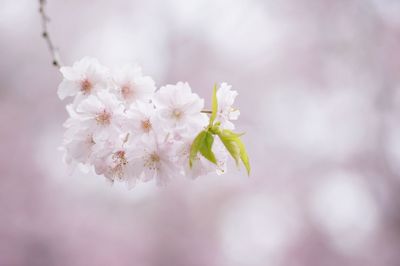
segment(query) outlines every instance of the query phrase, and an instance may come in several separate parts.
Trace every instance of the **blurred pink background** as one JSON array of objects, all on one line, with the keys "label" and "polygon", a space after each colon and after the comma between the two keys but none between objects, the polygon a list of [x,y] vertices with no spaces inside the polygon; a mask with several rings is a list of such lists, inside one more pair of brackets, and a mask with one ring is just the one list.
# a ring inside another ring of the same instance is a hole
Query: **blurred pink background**
[{"label": "blurred pink background", "polygon": [[252,163],[252,174],[249,178],[231,163],[228,174],[223,176],[209,175],[194,181],[177,178],[165,188],[156,188],[154,183],[142,184],[129,191],[123,185],[109,186],[102,177],[78,172],[69,175],[58,150],[63,134],[62,124],[66,118],[65,103],[57,99],[56,90],[62,76],[53,66],[42,35],[37,0],[2,0],[0,13],[0,265],[55,265],[220,266],[266,266],[360,265],[365,266],[400,265],[400,1],[390,0],[236,0],[182,0],[48,1],[48,12],[52,19],[49,30],[60,51],[64,64],[71,64],[84,56],[96,56],[104,65],[113,66],[136,62],[142,65],[144,73],[153,76],[158,86],[187,80],[194,90],[210,104],[209,97],[214,82],[228,81],[239,93],[236,105],[242,112],[236,129],[247,132],[244,137]]}]

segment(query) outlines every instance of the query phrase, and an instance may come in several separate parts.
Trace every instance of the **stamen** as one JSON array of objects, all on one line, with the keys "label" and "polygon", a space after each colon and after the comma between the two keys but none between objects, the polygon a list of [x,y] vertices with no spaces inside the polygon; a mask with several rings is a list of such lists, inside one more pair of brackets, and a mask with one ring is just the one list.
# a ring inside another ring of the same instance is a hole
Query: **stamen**
[{"label": "stamen", "polygon": [[152,162],[158,163],[160,161],[160,157],[155,153],[154,153],[150,155],[150,160],[151,158]]},{"label": "stamen", "polygon": [[145,119],[147,120],[142,120],[141,122],[141,126],[144,132],[149,133],[152,128],[152,125],[149,119]]},{"label": "stamen", "polygon": [[160,159],[159,155],[154,152],[153,152],[145,159],[144,166],[151,170],[157,170],[159,169],[159,165]]},{"label": "stamen", "polygon": [[132,98],[134,94],[134,90],[133,90],[131,85],[125,85],[121,87],[121,94],[122,96],[125,100],[130,99]]},{"label": "stamen", "polygon": [[121,150],[122,151],[118,151],[113,154],[112,157],[113,161],[117,164],[111,169],[111,171],[114,177],[116,177],[120,179],[122,179],[124,175],[124,168],[128,163],[128,162],[125,156],[125,151]]},{"label": "stamen", "polygon": [[95,119],[98,125],[103,125],[101,126],[109,125],[111,122],[111,114],[105,110],[104,110],[98,114]]},{"label": "stamen", "polygon": [[89,95],[92,90],[93,86],[89,80],[88,79],[84,79],[81,83],[81,92],[85,95]]},{"label": "stamen", "polygon": [[183,113],[182,112],[180,109],[173,109],[172,114],[175,119],[178,120],[181,118]]}]

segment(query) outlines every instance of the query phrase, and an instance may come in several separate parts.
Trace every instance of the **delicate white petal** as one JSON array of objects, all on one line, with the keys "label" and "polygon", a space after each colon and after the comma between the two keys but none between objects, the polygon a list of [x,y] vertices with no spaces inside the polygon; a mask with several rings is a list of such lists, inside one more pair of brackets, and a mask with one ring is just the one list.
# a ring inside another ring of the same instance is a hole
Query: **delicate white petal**
[{"label": "delicate white petal", "polygon": [[61,100],[65,99],[66,97],[73,96],[77,93],[77,89],[76,88],[75,83],[68,80],[64,80],[59,84],[58,88],[58,92],[57,90],[58,95]]},{"label": "delicate white petal", "polygon": [[77,112],[82,113],[87,113],[94,114],[101,111],[104,106],[100,100],[95,96],[89,96],[86,100],[82,101],[82,102],[77,108]]},{"label": "delicate white petal", "polygon": [[82,74],[81,74],[72,67],[62,67],[61,66],[60,71],[65,79],[68,80],[77,80],[81,78],[82,78]]}]

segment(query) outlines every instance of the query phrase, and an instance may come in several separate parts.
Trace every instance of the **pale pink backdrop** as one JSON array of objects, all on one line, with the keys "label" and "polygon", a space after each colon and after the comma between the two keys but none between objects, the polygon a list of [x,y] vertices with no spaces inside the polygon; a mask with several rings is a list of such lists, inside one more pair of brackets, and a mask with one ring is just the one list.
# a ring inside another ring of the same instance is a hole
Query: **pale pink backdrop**
[{"label": "pale pink backdrop", "polygon": [[110,66],[136,62],[142,65],[144,73],[153,76],[158,86],[187,80],[194,90],[210,104],[209,97],[214,82],[228,81],[239,93],[236,105],[242,112],[236,128],[247,133],[244,137],[252,163],[252,175],[248,177],[231,163],[228,174],[223,176],[209,175],[194,181],[182,179],[173,180],[167,188],[158,188],[152,183],[140,185],[130,191],[121,185],[111,187],[101,177],[77,172],[69,175],[58,150],[63,134],[62,122],[66,119],[65,103],[57,99],[56,88],[62,77],[50,63],[50,56],[41,35],[38,2],[31,0],[3,0],[0,4],[0,265],[55,265],[220,266],[311,266],[331,265],[400,266],[400,2],[393,0],[236,0],[181,0],[49,1],[48,10],[52,19],[49,30],[59,48],[64,64],[71,64],[84,56],[93,56]]}]

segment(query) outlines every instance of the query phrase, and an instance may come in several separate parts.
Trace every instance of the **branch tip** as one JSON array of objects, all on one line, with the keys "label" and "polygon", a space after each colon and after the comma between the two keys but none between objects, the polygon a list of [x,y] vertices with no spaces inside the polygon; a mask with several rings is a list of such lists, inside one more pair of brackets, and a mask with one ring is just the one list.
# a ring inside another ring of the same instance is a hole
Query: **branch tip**
[{"label": "branch tip", "polygon": [[41,19],[42,25],[42,36],[45,40],[47,44],[52,60],[52,64],[59,69],[61,65],[59,56],[57,52],[58,49],[55,47],[51,38],[48,31],[48,25],[50,21],[50,19],[45,10],[46,0],[39,0],[39,11]]}]

